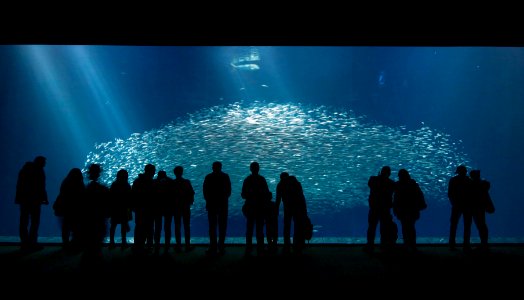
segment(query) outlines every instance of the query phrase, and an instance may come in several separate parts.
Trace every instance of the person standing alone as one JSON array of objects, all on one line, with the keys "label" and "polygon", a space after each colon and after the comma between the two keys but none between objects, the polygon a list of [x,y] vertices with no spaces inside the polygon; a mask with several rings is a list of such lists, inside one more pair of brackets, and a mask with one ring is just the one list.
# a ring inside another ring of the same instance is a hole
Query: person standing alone
[{"label": "person standing alone", "polygon": [[43,156],[38,156],[31,162],[26,162],[19,173],[16,188],[15,204],[20,205],[20,218],[19,227],[21,247],[21,251],[34,251],[41,250],[42,246],[38,245],[38,231],[40,223],[41,209],[42,204],[46,205],[49,204],[46,188],[46,179],[44,169],[47,159]]}]

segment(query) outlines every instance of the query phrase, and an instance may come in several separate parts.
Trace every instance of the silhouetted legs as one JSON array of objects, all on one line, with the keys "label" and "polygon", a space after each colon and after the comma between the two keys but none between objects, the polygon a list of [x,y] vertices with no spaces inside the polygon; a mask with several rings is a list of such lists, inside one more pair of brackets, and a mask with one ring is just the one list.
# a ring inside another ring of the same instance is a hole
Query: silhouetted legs
[{"label": "silhouetted legs", "polygon": [[162,215],[160,214],[156,214],[153,216],[153,220],[154,240],[154,245],[155,251],[157,254],[160,248],[160,244],[162,229]]},{"label": "silhouetted legs", "polygon": [[62,243],[64,248],[65,248],[69,247],[71,240],[70,240],[72,232],[72,220],[68,217],[64,216],[62,219],[61,230]]},{"label": "silhouetted legs", "polygon": [[145,234],[146,246],[148,249],[152,249],[154,244],[154,219],[155,221],[154,215],[152,211],[147,211],[144,215]]},{"label": "silhouetted legs", "polygon": [[471,246],[470,242],[471,232],[472,218],[472,214],[470,213],[463,212],[464,226],[464,239],[463,243],[464,251],[468,251],[471,250]]},{"label": "silhouetted legs", "polygon": [[[21,209],[20,218],[19,231],[21,243],[22,248],[27,248],[36,247],[38,236],[38,231],[40,222],[41,206],[38,204],[34,205],[28,204],[20,204],[20,211]],[[29,225],[29,230],[27,229]]]},{"label": "silhouetted legs", "polygon": [[368,222],[367,239],[366,250],[373,250],[375,241],[376,231],[379,221],[380,223],[381,244],[384,243],[385,231],[386,226],[391,222],[391,215],[388,209],[370,209],[368,215]]},{"label": "silhouetted legs", "polygon": [[478,230],[481,244],[480,243],[481,249],[487,249],[488,247],[488,229],[485,218],[485,213],[482,209],[482,211],[474,213],[473,216],[473,220]]},{"label": "silhouetted legs", "polygon": [[174,218],[174,214],[166,214],[164,218],[164,225],[165,245],[165,251],[167,252],[169,249],[171,242],[171,229],[172,219]]},{"label": "silhouetted legs", "polygon": [[247,217],[246,244],[246,254],[250,254],[252,250],[252,240],[253,232],[256,224],[257,253],[260,254],[264,251],[264,223],[265,221],[263,213],[258,213],[254,216]]},{"label": "silhouetted legs", "polygon": [[111,221],[110,232],[110,240],[109,247],[111,248],[115,247],[115,241],[114,239],[117,225],[119,224],[112,222]]},{"label": "silhouetted legs", "polygon": [[208,215],[209,233],[210,245],[208,251],[209,254],[215,254],[218,248],[217,243],[217,232],[218,214],[217,210],[208,208]]},{"label": "silhouetted legs", "polygon": [[284,226],[283,230],[284,248],[284,252],[289,252],[289,251],[291,247],[291,224],[293,216],[292,211],[288,209],[284,208]]},{"label": "silhouetted legs", "polygon": [[[210,240],[210,246],[207,254],[214,254],[218,251],[221,255],[225,253],[225,242],[227,229],[228,213],[228,206],[227,204],[217,208],[208,207],[209,236]],[[217,228],[218,230],[218,243],[217,240]]]},{"label": "silhouetted legs", "polygon": [[293,247],[295,253],[300,254],[305,246],[305,235],[304,237],[305,227],[304,229],[305,224],[304,215],[299,213],[295,213],[293,217],[294,223]]},{"label": "silhouetted legs", "polygon": [[416,219],[411,219],[407,218],[409,219],[403,219],[399,221],[401,221],[402,229],[402,233],[403,237],[404,245],[410,249],[415,250],[416,250],[416,230],[415,225]]},{"label": "silhouetted legs", "polygon": [[133,249],[134,249],[140,252],[144,250],[144,248],[146,237],[146,229],[144,212],[141,210],[137,210],[135,213],[135,223],[134,238],[134,242]]},{"label": "silhouetted legs", "polygon": [[181,241],[181,221],[183,221],[186,252],[190,250],[190,215],[191,211],[189,206],[178,209],[175,213],[175,236],[177,245],[177,249],[179,252],[182,246]]},{"label": "silhouetted legs", "polygon": [[459,220],[463,213],[464,212],[460,209],[454,206],[453,205],[451,211],[450,224],[449,245],[450,249],[455,249],[456,245],[456,233],[458,225]]},{"label": "silhouetted legs", "polygon": [[120,225],[122,241],[122,248],[128,247],[127,246],[127,230],[129,229],[129,225],[127,222],[121,223],[111,222],[110,231],[110,240],[109,247],[111,248],[115,247],[115,234],[117,225]]},{"label": "silhouetted legs", "polygon": [[228,206],[227,204],[220,207],[219,206],[218,215],[218,230],[219,234],[218,239],[218,249],[219,253],[224,254],[225,250],[225,242],[227,229],[228,213]]}]

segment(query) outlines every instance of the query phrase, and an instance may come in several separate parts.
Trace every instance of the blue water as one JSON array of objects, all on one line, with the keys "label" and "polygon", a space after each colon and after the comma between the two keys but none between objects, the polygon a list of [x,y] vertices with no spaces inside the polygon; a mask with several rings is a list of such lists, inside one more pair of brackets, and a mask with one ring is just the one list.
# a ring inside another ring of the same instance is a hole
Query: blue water
[{"label": "blue water", "polygon": [[[249,162],[257,160],[273,194],[281,171],[288,171],[302,182],[317,241],[342,238],[357,241],[364,236],[367,225],[367,179],[385,165],[391,165],[393,180],[399,168],[406,168],[420,184],[429,205],[416,225],[419,239],[440,241],[447,236],[449,225],[447,183],[458,164],[481,169],[483,177],[491,182],[491,193],[498,211],[487,217],[491,240],[515,240],[524,237],[522,192],[518,175],[524,159],[520,153],[524,145],[524,49],[505,47],[174,47],[103,46],[0,46],[1,91],[4,96],[1,103],[2,152],[4,175],[0,190],[0,236],[17,236],[18,210],[14,202],[16,175],[24,162],[39,154],[47,157],[47,189],[51,203],[56,197],[61,181],[72,167],[84,168],[90,162],[102,163],[103,181],[109,185],[119,168],[127,168],[131,182],[148,162],[171,174],[175,165],[185,166],[184,177],[190,179],[197,193],[192,211],[192,233],[196,238],[207,237],[207,223],[201,190],[204,175],[211,171],[211,162],[220,160],[231,177],[233,186],[228,234],[233,237],[243,237],[246,223],[240,212],[240,189],[243,178],[249,174]],[[52,238],[59,235],[58,223],[50,207],[43,207],[40,236]]]}]

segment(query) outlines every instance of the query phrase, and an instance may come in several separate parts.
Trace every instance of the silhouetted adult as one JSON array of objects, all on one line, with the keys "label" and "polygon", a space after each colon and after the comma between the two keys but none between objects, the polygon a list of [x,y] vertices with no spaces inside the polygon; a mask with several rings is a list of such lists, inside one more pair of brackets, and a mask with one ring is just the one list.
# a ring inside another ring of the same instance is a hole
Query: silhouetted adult
[{"label": "silhouetted adult", "polygon": [[302,187],[300,183],[295,176],[291,176],[286,172],[282,172],[280,175],[280,181],[277,185],[276,196],[276,207],[278,211],[281,202],[283,203],[284,211],[284,227],[283,231],[284,239],[284,253],[289,253],[291,246],[291,222],[293,221],[294,234],[293,235],[293,248],[296,253],[300,253],[305,245],[304,228],[304,223],[307,212],[306,203]]},{"label": "silhouetted adult", "polygon": [[416,232],[415,223],[420,217],[420,211],[427,207],[423,193],[418,184],[414,179],[412,179],[409,173],[406,169],[401,169],[398,173],[399,180],[395,182],[395,186],[393,202],[393,211],[395,216],[400,220],[402,227],[402,231],[404,244],[408,250],[416,250]]},{"label": "silhouetted adult", "polygon": [[151,164],[147,164],[144,168],[144,173],[139,174],[132,184],[132,190],[135,214],[135,222],[134,243],[133,248],[136,252],[140,253],[144,251],[144,247],[147,239],[148,248],[153,248],[153,239],[154,231],[153,227],[152,200],[155,196],[154,180],[153,179],[157,168]]},{"label": "silhouetted adult", "polygon": [[103,244],[103,240],[106,234],[106,220],[109,216],[109,188],[102,184],[98,181],[103,170],[99,164],[91,164],[88,169],[88,176],[89,182],[86,187],[86,192],[85,203],[82,207],[82,220],[81,231],[83,235],[82,241],[84,242],[84,258],[91,259],[101,258],[102,254],[101,249]]},{"label": "silhouetted adult", "polygon": [[266,210],[271,199],[272,195],[268,187],[266,179],[259,174],[260,167],[258,162],[252,162],[250,165],[251,174],[246,177],[243,182],[241,197],[245,200],[245,206],[244,210],[247,221],[246,224],[246,255],[250,255],[252,251],[252,241],[253,231],[256,226],[257,254],[261,255],[264,251],[264,227]]},{"label": "silhouetted adult", "polygon": [[[152,220],[153,231],[154,247],[155,254],[158,254],[160,250],[160,245],[162,229],[162,221],[166,211],[167,204],[172,196],[171,178],[168,177],[166,171],[160,170],[162,171],[158,171],[156,179],[153,180],[154,188],[154,194],[150,201]],[[169,248],[165,248],[167,254],[168,249]]]},{"label": "silhouetted adult", "polygon": [[480,170],[470,170],[470,176],[472,181],[471,186],[471,205],[472,217],[478,230],[480,239],[480,250],[488,250],[488,228],[486,222],[486,218],[485,214],[488,207],[493,206],[491,198],[489,194],[490,182],[486,180],[481,179]]},{"label": "silhouetted adult", "polygon": [[165,254],[167,254],[171,245],[171,228],[172,220],[175,215],[175,201],[173,193],[173,187],[172,180],[165,171],[159,171],[155,180],[154,179],[156,197],[155,228],[155,251],[160,251],[158,249],[161,237],[162,215],[164,219],[164,235],[165,239],[164,244],[164,248]]},{"label": "silhouetted adult", "polygon": [[374,243],[377,225],[380,221],[381,246],[386,247],[391,246],[390,234],[392,219],[391,211],[392,203],[392,198],[394,190],[394,181],[389,178],[391,174],[391,170],[389,166],[383,166],[378,176],[371,176],[368,181],[370,192],[368,200],[369,207],[368,220],[367,243],[364,249],[366,251],[373,251],[374,247]]},{"label": "silhouetted adult", "polygon": [[26,162],[19,172],[16,188],[15,203],[20,205],[20,213],[19,230],[21,246],[21,251],[33,251],[43,249],[38,243],[38,231],[40,223],[41,209],[42,204],[46,205],[49,203],[46,188],[46,179],[44,169],[46,162],[46,158],[42,156],[38,156],[31,162]]},{"label": "silhouetted adult", "polygon": [[120,169],[117,173],[115,181],[111,184],[110,191],[110,221],[111,225],[110,230],[110,242],[109,247],[111,248],[115,247],[115,235],[116,227],[120,225],[122,241],[121,246],[124,250],[127,246],[127,234],[130,230],[129,221],[132,220],[132,214],[131,210],[132,202],[131,186],[128,180],[128,172],[124,169]]},{"label": "silhouetted adult", "polygon": [[450,201],[451,207],[450,227],[449,244],[450,249],[452,250],[456,249],[456,233],[459,220],[461,216],[464,216],[464,250],[466,251],[470,250],[470,243],[469,245],[471,230],[471,212],[470,207],[471,191],[471,180],[467,175],[467,168],[463,165],[461,165],[456,168],[456,175],[449,180],[448,189],[448,196]]},{"label": "silhouetted adult", "polygon": [[173,181],[173,191],[176,205],[175,214],[175,236],[177,245],[177,249],[181,249],[181,221],[183,221],[184,229],[185,247],[185,251],[188,252],[192,250],[190,239],[190,225],[191,205],[193,205],[195,193],[190,180],[183,178],[183,166],[176,166],[173,171],[176,177]]},{"label": "silhouetted adult", "polygon": [[53,207],[56,216],[61,217],[61,231],[63,247],[67,250],[75,248],[76,250],[80,246],[78,238],[79,222],[81,214],[81,207],[85,202],[84,198],[86,189],[84,183],[82,171],[78,168],[72,168],[61,183],[59,195],[53,205]]},{"label": "silhouetted adult", "polygon": [[[205,252],[209,255],[214,255],[217,251],[221,254],[225,254],[225,242],[228,217],[228,200],[231,195],[231,183],[229,175],[222,171],[222,163],[216,160],[212,165],[212,173],[209,173],[205,178],[203,184],[203,193],[206,204],[206,209],[208,213],[209,231],[210,244],[209,249]],[[218,228],[218,244],[217,241],[217,226]]]}]

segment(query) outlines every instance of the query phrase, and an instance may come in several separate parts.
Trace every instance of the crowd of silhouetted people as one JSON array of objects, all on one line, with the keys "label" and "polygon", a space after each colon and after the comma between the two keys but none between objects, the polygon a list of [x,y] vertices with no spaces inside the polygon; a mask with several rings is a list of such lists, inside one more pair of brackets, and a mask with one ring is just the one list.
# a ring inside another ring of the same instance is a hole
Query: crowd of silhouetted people
[{"label": "crowd of silhouetted people", "polygon": [[[364,251],[373,252],[375,245],[376,228],[380,223],[380,247],[385,250],[391,249],[398,239],[398,228],[391,213],[400,221],[402,229],[403,243],[407,251],[417,251],[415,223],[420,217],[420,212],[428,207],[426,203],[422,190],[406,169],[399,169],[397,182],[390,179],[392,169],[388,166],[384,166],[377,176],[371,176],[367,184],[370,188],[367,239]],[[479,250],[484,251],[488,250],[488,230],[485,216],[486,212],[493,213],[495,209],[489,193],[490,183],[480,178],[480,170],[471,170],[468,177],[466,165],[459,165],[456,170],[456,175],[450,178],[448,186],[448,196],[451,206],[449,245],[451,250],[456,250],[456,233],[459,220],[463,216],[464,227],[463,250],[467,252],[471,251],[471,226],[473,220],[479,232],[480,240]]]},{"label": "crowd of silhouetted people", "polygon": [[[129,182],[128,172],[124,169],[118,171],[115,179],[109,187],[99,182],[102,171],[100,164],[90,164],[87,171],[87,184],[84,184],[84,176],[79,168],[72,168],[61,183],[59,194],[53,204],[54,214],[61,219],[62,244],[65,250],[82,251],[86,257],[100,256],[109,223],[109,249],[116,248],[115,234],[119,225],[122,239],[120,246],[123,250],[128,248],[127,237],[131,227],[129,222],[134,221],[134,241],[131,247],[134,253],[141,254],[152,252],[157,254],[163,249],[166,254],[171,247],[171,229],[174,222],[175,252],[192,252],[190,221],[195,192],[190,180],[183,178],[183,166],[176,166],[173,170],[174,178],[169,177],[162,169],[157,174],[155,165],[148,164],[133,182]],[[296,177],[283,172],[277,188],[275,201],[265,178],[259,174],[260,167],[257,161],[250,164],[251,174],[246,177],[243,183],[241,195],[245,201],[242,211],[246,219],[246,255],[251,255],[254,250],[252,240],[254,231],[256,238],[256,253],[259,255],[277,252],[278,228],[278,216],[281,202],[284,210],[284,253],[301,252],[305,244],[302,222],[306,219],[307,212],[306,202],[302,188]],[[27,162],[20,171],[17,184],[16,203],[20,205],[20,228],[21,250],[29,252],[43,248],[37,243],[41,204],[48,204],[44,170],[46,159],[39,155],[33,162]],[[231,181],[228,174],[222,171],[222,163],[217,161],[212,163],[212,172],[205,177],[202,188],[208,214],[209,230],[209,247],[205,253],[210,256],[223,255],[225,251]],[[293,239],[291,239],[292,221],[294,229]],[[164,234],[164,244],[161,243],[162,230]],[[182,225],[184,236],[184,245],[182,241]]]},{"label": "crowd of silhouetted people", "polygon": [[[147,164],[137,178],[130,183],[127,170],[122,169],[117,172],[116,177],[109,187],[98,181],[103,171],[99,164],[90,164],[87,171],[87,185],[80,168],[72,168],[62,182],[59,194],[53,204],[54,214],[61,219],[62,244],[65,250],[82,253],[87,258],[100,257],[106,234],[109,230],[109,249],[116,248],[115,233],[119,225],[122,239],[120,246],[123,250],[129,247],[137,254],[168,252],[172,246],[176,252],[192,252],[190,221],[195,192],[191,181],[183,177],[183,166],[176,166],[173,170],[174,178],[169,177],[166,171],[157,171],[155,165]],[[302,185],[295,176],[283,171],[276,189],[275,201],[265,178],[260,173],[259,162],[251,162],[250,168],[251,173],[243,180],[241,197],[245,200],[241,210],[246,219],[245,254],[250,257],[255,249],[258,255],[278,252],[278,220],[281,202],[283,207],[283,253],[301,254],[305,246],[309,217]],[[366,252],[374,252],[376,231],[380,223],[380,248],[386,251],[393,248],[398,238],[398,229],[393,216],[400,220],[403,244],[407,251],[417,251],[415,225],[421,213],[427,206],[422,190],[406,169],[399,169],[397,182],[391,179],[391,168],[384,165],[377,176],[370,176],[368,183],[370,189]],[[485,214],[495,212],[489,193],[490,183],[480,178],[480,170],[472,170],[468,176],[466,167],[461,165],[456,168],[456,176],[449,179],[448,194],[451,205],[449,248],[456,249],[455,237],[460,217],[464,222],[464,251],[471,251],[471,226],[473,221],[479,232],[481,250],[488,250],[488,231]],[[42,249],[38,241],[38,231],[42,204],[48,204],[44,169],[47,158],[38,155],[32,162],[25,163],[18,175],[15,202],[20,205],[20,243],[22,252],[30,252]],[[231,183],[229,175],[222,171],[222,163],[216,160],[212,165],[212,172],[205,176],[202,187],[208,217],[209,233],[209,246],[205,253],[210,256],[219,256],[225,253]],[[134,242],[130,247],[126,239],[134,220]],[[173,221],[174,225],[175,244],[171,246]],[[160,243],[163,230],[165,243]],[[253,248],[253,233],[257,246]],[[182,225],[184,237],[182,244]]]}]

